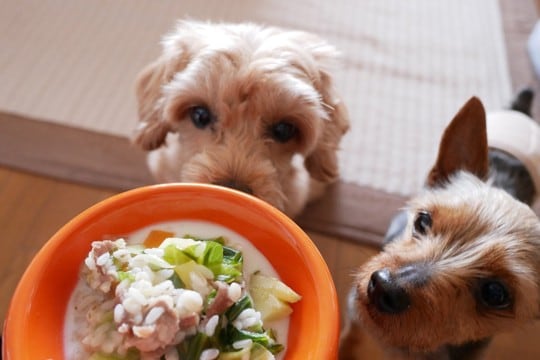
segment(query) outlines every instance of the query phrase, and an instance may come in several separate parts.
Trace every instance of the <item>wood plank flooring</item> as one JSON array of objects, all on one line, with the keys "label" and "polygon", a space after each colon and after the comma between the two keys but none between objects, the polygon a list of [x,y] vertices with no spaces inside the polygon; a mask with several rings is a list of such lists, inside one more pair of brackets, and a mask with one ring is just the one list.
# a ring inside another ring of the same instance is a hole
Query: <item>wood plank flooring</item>
[{"label": "wood plank flooring", "polygon": [[[0,280],[0,322],[4,320],[11,296],[26,267],[39,249],[61,226],[84,209],[116,193],[106,189],[84,186],[33,175],[0,167]],[[324,257],[332,273],[343,310],[346,296],[354,269],[375,253],[375,249],[315,233],[309,233]],[[518,332],[499,336],[490,349],[487,359],[511,359],[515,357],[521,359],[540,359],[540,322]],[[365,359],[381,359],[381,351],[372,340],[366,338]]]}]

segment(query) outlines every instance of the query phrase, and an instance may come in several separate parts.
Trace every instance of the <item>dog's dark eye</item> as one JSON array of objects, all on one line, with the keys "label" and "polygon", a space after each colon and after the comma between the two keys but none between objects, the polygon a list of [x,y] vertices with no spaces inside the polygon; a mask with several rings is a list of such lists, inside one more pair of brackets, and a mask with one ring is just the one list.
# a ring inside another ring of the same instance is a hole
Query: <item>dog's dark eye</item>
[{"label": "dog's dark eye", "polygon": [[415,220],[414,221],[414,231],[416,234],[425,235],[429,229],[432,225],[432,219],[430,213],[426,211],[420,211],[416,216]]},{"label": "dog's dark eye", "polygon": [[281,121],[272,125],[270,129],[270,134],[272,138],[281,143],[286,143],[297,135],[298,131],[297,127],[291,123],[287,121]]},{"label": "dog's dark eye", "polygon": [[196,106],[189,109],[189,114],[192,121],[195,126],[200,129],[203,129],[209,125],[212,121],[213,117],[210,111],[207,107],[203,106]]},{"label": "dog's dark eye", "polygon": [[505,285],[499,281],[492,279],[480,281],[479,290],[479,297],[481,302],[486,306],[490,308],[497,309],[502,309],[506,308],[511,305],[511,300],[510,295]]}]

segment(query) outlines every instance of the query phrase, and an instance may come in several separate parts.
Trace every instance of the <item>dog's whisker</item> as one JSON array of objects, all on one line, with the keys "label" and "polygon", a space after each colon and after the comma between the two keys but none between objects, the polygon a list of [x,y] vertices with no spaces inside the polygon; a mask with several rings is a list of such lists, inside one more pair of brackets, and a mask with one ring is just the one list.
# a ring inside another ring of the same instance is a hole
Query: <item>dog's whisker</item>
[{"label": "dog's whisker", "polygon": [[322,100],[321,104],[323,107],[331,111],[334,111],[335,107],[334,109],[334,106],[328,104],[323,101]]}]

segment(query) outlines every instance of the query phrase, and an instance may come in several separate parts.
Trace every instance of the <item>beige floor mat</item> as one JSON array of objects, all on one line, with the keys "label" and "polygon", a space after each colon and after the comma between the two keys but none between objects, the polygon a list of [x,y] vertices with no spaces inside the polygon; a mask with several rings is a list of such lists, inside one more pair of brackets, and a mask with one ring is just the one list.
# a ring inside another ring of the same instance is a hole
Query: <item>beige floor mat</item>
[{"label": "beige floor mat", "polygon": [[145,64],[158,55],[160,37],[173,26],[175,19],[187,17],[231,21],[252,21],[316,32],[326,38],[343,52],[343,64],[335,72],[338,87],[349,107],[353,123],[351,132],[346,136],[340,157],[343,183],[367,187],[408,196],[420,187],[427,169],[434,158],[439,135],[458,107],[473,94],[482,97],[488,109],[498,109],[507,103],[511,94],[498,1],[489,0],[411,0],[407,1],[379,0],[290,1],[286,0],[243,1],[173,0],[90,1],[82,0],[59,1],[3,0],[0,15],[0,111],[11,113],[114,136],[128,137],[136,123],[133,83],[135,75]]}]

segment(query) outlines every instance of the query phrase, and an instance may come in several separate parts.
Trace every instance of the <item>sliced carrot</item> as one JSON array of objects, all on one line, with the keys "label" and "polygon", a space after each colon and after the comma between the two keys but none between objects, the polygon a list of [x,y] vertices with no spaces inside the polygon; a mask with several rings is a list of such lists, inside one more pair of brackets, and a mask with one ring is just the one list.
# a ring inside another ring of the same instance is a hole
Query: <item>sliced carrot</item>
[{"label": "sliced carrot", "polygon": [[146,248],[154,248],[159,246],[165,239],[170,237],[174,237],[175,234],[171,232],[164,231],[158,230],[152,230],[148,235],[144,241],[143,244]]}]

